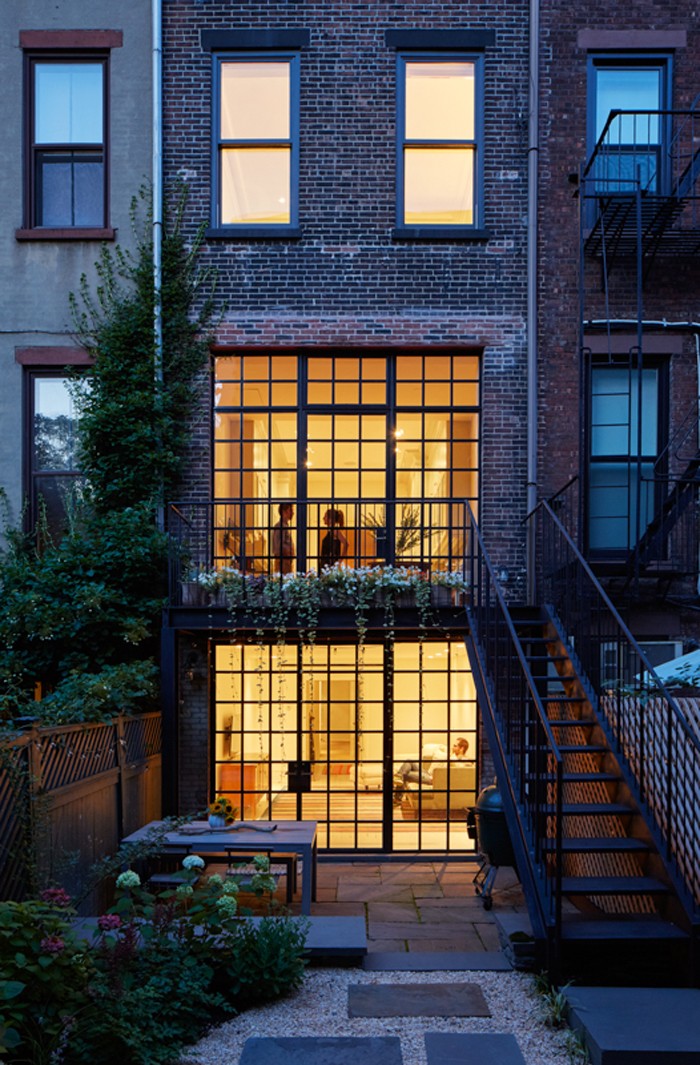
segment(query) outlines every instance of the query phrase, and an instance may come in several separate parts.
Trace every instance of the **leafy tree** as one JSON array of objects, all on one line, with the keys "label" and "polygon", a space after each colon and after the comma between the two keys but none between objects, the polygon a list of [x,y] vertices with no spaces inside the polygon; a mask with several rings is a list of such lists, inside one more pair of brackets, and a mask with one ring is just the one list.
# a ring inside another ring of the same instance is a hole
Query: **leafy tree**
[{"label": "leafy tree", "polygon": [[[54,721],[98,720],[119,711],[140,709],[153,698],[157,639],[165,588],[167,538],[157,525],[158,509],[174,491],[180,473],[198,376],[205,370],[213,292],[212,276],[196,268],[201,235],[188,248],[181,232],[185,198],[179,195],[163,244],[162,320],[162,372],[156,372],[155,305],[150,207],[144,191],[131,208],[136,241],[135,252],[103,247],[97,265],[98,283],[93,296],[85,276],[71,302],[78,335],[95,361],[73,387],[79,414],[79,465],[84,477],[78,496],[68,508],[68,527],[61,539],[53,539],[44,521],[32,535],[8,528],[0,558],[0,722],[27,712]],[[50,695],[38,704],[32,699],[36,679]]]}]

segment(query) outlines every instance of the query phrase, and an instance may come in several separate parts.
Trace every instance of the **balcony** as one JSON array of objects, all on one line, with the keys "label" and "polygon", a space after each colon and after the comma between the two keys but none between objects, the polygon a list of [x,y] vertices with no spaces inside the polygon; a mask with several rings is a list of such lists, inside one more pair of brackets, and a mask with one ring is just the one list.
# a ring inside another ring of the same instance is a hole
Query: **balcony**
[{"label": "balcony", "polygon": [[446,591],[450,604],[467,583],[468,508],[466,501],[449,499],[361,500],[354,498],[319,502],[299,499],[234,499],[197,503],[172,503],[168,509],[168,527],[172,544],[169,589],[171,607],[198,607],[225,606],[225,599],[219,592],[223,584],[241,580],[248,589],[260,588],[268,578],[337,570],[337,580],[327,575],[326,585],[343,585],[342,571],[371,571],[375,574],[402,571],[408,588],[415,579],[427,580]]},{"label": "balcony", "polygon": [[602,258],[606,274],[619,259],[636,257],[639,252],[644,263],[645,277],[656,256],[695,256],[700,249],[700,113],[693,108],[689,110],[635,111],[612,110],[581,176],[584,244],[587,255]]}]

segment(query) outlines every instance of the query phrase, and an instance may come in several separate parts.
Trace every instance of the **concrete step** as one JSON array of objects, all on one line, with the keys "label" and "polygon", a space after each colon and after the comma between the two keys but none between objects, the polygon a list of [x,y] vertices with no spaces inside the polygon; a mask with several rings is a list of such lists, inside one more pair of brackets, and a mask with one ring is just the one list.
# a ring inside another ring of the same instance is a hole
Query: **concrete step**
[{"label": "concrete step", "polygon": [[572,987],[563,991],[569,1005],[569,1024],[582,1033],[593,1065],[700,1065],[700,989],[683,988]]}]

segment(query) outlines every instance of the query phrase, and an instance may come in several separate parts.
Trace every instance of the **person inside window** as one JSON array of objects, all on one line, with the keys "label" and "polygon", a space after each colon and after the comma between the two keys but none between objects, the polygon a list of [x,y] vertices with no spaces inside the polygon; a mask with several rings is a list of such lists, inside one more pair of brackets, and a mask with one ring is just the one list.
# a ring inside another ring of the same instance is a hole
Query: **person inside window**
[{"label": "person inside window", "polygon": [[292,572],[295,555],[295,547],[293,538],[289,527],[294,517],[294,506],[290,503],[281,503],[278,508],[279,520],[273,527],[272,548],[272,554],[276,569],[283,574]]},{"label": "person inside window", "polygon": [[[432,762],[445,761],[447,751],[445,746],[428,745],[429,749],[423,747],[422,762],[404,761],[395,774],[394,781],[394,806],[400,805],[408,783],[419,783],[432,785],[433,778],[429,768]],[[468,740],[463,737],[458,737],[452,746],[450,760],[462,760],[466,758],[469,746]]]},{"label": "person inside window", "polygon": [[343,559],[347,557],[348,541],[343,531],[344,527],[344,515],[342,511],[334,508],[330,508],[324,513],[323,521],[328,530],[321,541],[320,547],[319,566],[320,570],[334,566]]}]

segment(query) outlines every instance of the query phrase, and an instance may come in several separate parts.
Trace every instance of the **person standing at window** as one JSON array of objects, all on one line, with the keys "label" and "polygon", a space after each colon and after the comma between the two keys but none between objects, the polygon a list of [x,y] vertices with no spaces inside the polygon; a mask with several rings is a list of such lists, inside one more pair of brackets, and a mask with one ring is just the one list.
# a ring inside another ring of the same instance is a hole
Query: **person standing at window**
[{"label": "person standing at window", "polygon": [[279,520],[273,528],[272,549],[273,558],[278,572],[284,574],[292,572],[295,555],[295,547],[293,538],[289,527],[294,517],[294,506],[290,503],[281,503],[278,508]]},{"label": "person standing at window", "polygon": [[321,542],[320,549],[319,566],[320,570],[334,566],[342,559],[347,558],[348,542],[343,530],[344,526],[344,515],[341,510],[330,508],[324,514],[323,521],[328,530]]}]

